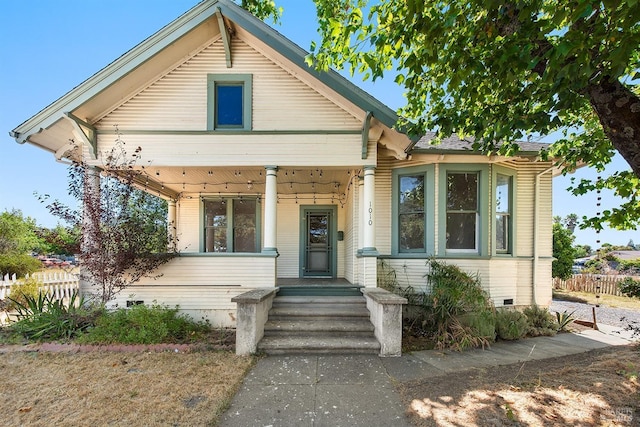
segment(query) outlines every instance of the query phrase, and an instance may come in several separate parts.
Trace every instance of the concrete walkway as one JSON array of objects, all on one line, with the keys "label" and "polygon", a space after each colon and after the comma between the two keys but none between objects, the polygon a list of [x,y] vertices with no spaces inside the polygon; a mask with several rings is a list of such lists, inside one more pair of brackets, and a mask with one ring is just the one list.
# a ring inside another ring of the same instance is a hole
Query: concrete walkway
[{"label": "concrete walkway", "polygon": [[259,360],[255,368],[249,373],[227,412],[221,417],[220,426],[239,427],[274,426],[409,426],[399,395],[394,390],[393,383],[439,376],[452,372],[569,355],[615,345],[625,345],[632,342],[630,334],[620,329],[600,325],[600,331],[588,330],[578,333],[567,333],[549,337],[540,337],[511,342],[501,341],[493,344],[490,349],[459,352],[421,351],[394,358],[381,358],[371,355],[307,355],[271,356]]}]

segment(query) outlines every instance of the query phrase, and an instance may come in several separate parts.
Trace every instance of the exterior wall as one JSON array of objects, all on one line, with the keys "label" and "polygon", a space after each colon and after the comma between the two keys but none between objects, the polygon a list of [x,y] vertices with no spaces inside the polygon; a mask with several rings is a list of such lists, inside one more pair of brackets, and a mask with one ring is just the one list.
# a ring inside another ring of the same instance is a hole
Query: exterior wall
[{"label": "exterior wall", "polygon": [[[392,204],[396,202],[391,194],[392,172],[394,168],[417,166],[421,162],[415,160],[408,162],[380,162],[376,172],[376,201],[378,229],[376,245],[382,256],[380,262],[394,269],[396,279],[401,286],[412,286],[417,289],[428,290],[424,275],[427,271],[426,263],[430,254],[440,260],[457,265],[469,273],[478,273],[484,286],[497,306],[501,306],[509,299],[513,299],[513,304],[522,306],[534,303],[545,306],[551,302],[552,222],[551,191],[552,179],[550,172],[543,173],[550,164],[513,161],[500,165],[515,173],[513,218],[514,222],[513,235],[514,240],[513,253],[509,255],[494,254],[493,243],[494,223],[489,202],[489,212],[483,212],[483,226],[488,229],[489,240],[478,242],[482,247],[486,247],[488,256],[446,256],[439,252],[438,222],[443,220],[438,204],[440,187],[438,180],[442,164],[435,164],[434,185],[435,189],[434,212],[435,245],[433,254],[428,253],[407,255],[392,253]],[[489,193],[486,197],[493,201],[494,195],[492,165],[487,174]],[[535,185],[538,174],[540,187],[536,193]],[[383,268],[379,272],[379,280],[384,281]],[[455,162],[455,155],[447,156],[450,162]],[[538,225],[536,234],[536,214]],[[533,258],[537,252],[538,259]]]},{"label": "exterior wall", "polygon": [[254,130],[277,130],[286,129],[309,130],[360,130],[363,124],[333,103],[239,39],[232,38],[233,67],[227,69],[223,44],[219,38],[198,53],[164,75],[99,121],[97,128],[103,130],[111,130],[115,125],[121,129],[206,131],[207,115],[207,74],[251,74],[253,78],[253,108],[252,121]]},{"label": "exterior wall", "polygon": [[[156,166],[226,166],[233,165],[326,166],[345,166],[361,164],[366,161],[375,163],[376,153],[375,141],[370,142],[369,159],[361,160],[361,136],[362,122],[237,38],[233,39],[233,68],[227,69],[222,42],[218,39],[135,95],[100,120],[95,126],[99,131],[98,140],[99,150],[106,153],[115,143],[115,126],[129,146],[142,147],[140,164],[150,161]],[[252,78],[252,132],[207,132],[207,74],[250,74]]]},{"label": "exterior wall", "polygon": [[[526,306],[532,304],[533,291],[532,286],[532,264],[531,260],[509,259],[465,259],[435,258],[440,261],[458,266],[467,273],[479,275],[483,287],[488,293],[497,308],[505,305],[505,299],[513,299],[513,306]],[[403,287],[411,286],[417,290],[428,292],[430,288],[424,275],[428,272],[427,259],[404,258],[392,258],[379,260],[387,266],[384,271],[389,272],[389,268],[394,270],[396,279],[399,285]],[[540,261],[536,301],[538,305],[547,306],[551,303],[551,260]],[[379,270],[379,280],[385,280]]]},{"label": "exterior wall", "polygon": [[358,224],[357,209],[358,187],[356,180],[356,185],[351,185],[352,191],[348,194],[344,209],[345,223],[344,232],[344,278],[351,283],[356,283],[357,277],[357,272],[355,264],[356,260],[356,255],[358,247]]},{"label": "exterior wall", "polygon": [[180,311],[186,313],[196,320],[208,319],[213,326],[235,327],[236,304],[231,302],[232,298],[251,289],[275,286],[275,258],[261,255],[250,256],[246,254],[235,256],[206,255],[181,256],[160,267],[157,272],[158,277],[144,279],[120,293],[110,306],[125,307],[127,300],[142,301],[147,304],[154,302],[171,306],[179,305]]}]

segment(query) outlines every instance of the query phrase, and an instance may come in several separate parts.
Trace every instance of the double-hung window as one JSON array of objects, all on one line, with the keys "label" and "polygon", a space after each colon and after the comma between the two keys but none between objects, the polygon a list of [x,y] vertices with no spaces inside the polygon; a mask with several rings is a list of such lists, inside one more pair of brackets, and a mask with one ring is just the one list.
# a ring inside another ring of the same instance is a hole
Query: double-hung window
[{"label": "double-hung window", "polygon": [[434,180],[435,169],[433,165],[421,166],[398,169],[394,170],[392,187],[393,199],[392,209],[393,219],[393,230],[392,253],[414,254],[413,256],[422,256],[427,253],[434,253],[434,199],[435,195]]},{"label": "double-hung window", "polygon": [[204,200],[204,252],[258,252],[259,243],[257,201],[256,199],[243,199],[222,198],[222,199]]},{"label": "double-hung window", "polygon": [[425,177],[423,173],[416,175],[405,175],[399,177],[399,196],[398,219],[399,252],[425,252],[425,222],[426,218],[425,209]]},{"label": "double-hung window", "polygon": [[478,243],[480,231],[479,182],[480,172],[447,172],[446,179],[446,250],[450,252],[480,252]]},{"label": "double-hung window", "polygon": [[513,254],[514,248],[514,240],[515,236],[514,231],[514,219],[515,193],[514,189],[515,185],[515,171],[501,167],[494,167],[493,175],[494,189],[494,246],[496,254]]},{"label": "double-hung window", "polygon": [[251,75],[245,74],[209,74],[207,80],[207,94],[208,98],[207,119],[207,130],[251,130],[252,94],[252,80]]}]

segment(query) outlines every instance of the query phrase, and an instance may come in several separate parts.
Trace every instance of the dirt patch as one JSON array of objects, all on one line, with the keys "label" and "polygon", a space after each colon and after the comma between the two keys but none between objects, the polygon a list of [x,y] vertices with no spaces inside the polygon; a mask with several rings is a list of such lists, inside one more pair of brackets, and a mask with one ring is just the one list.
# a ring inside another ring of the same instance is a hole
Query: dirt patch
[{"label": "dirt patch", "polygon": [[398,386],[409,417],[415,426],[546,426],[554,425],[573,426],[640,426],[640,389],[638,378],[640,367],[640,350],[636,347],[613,347],[576,355],[484,369],[475,369],[440,377],[423,379],[405,383]]},{"label": "dirt patch", "polygon": [[0,417],[5,425],[62,426],[93,425],[111,425],[118,426],[141,425],[203,426],[215,424],[219,415],[228,405],[248,370],[255,363],[253,358],[239,357],[229,351],[206,351],[186,352],[171,350],[163,352],[140,351],[123,353],[110,351],[74,352],[16,351],[0,353],[0,371],[2,375],[2,386],[0,390]]}]

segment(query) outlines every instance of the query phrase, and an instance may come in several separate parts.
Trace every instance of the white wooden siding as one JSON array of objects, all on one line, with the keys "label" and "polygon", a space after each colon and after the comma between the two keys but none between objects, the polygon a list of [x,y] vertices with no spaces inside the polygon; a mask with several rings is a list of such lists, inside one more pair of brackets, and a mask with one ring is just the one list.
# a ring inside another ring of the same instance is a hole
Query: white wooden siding
[{"label": "white wooden siding", "polygon": [[389,163],[380,161],[375,173],[375,215],[376,227],[375,246],[379,253],[384,254],[391,254],[392,220],[392,170],[389,166]]},{"label": "white wooden siding", "polygon": [[201,203],[197,196],[190,198],[181,198],[176,205],[176,216],[178,247],[181,252],[192,253],[200,252],[200,243],[202,234],[200,217]]},{"label": "white wooden siding", "polygon": [[[488,293],[496,307],[504,306],[504,299],[513,299],[513,306],[524,306],[532,304],[532,261],[513,258],[494,258],[490,260],[482,259],[440,259],[439,261],[460,267],[465,272],[479,275],[483,287]],[[430,290],[424,275],[428,272],[427,259],[407,259],[393,258],[380,261],[393,268],[398,285],[405,287],[410,286],[417,290],[426,292]],[[548,305],[551,301],[551,273],[549,260],[539,260],[537,295],[537,301],[539,305]],[[379,279],[383,278],[383,274],[379,274]]]},{"label": "white wooden siding", "polygon": [[202,256],[187,256],[175,258],[157,270],[159,277],[142,279],[141,281],[121,292],[110,305],[126,306],[126,300],[142,300],[146,303],[156,303],[172,306],[179,305],[181,310],[198,320],[204,317],[209,319],[213,325],[230,327],[235,325],[235,303],[231,303],[231,298],[254,288],[275,286],[275,257],[228,256],[204,255]]},{"label": "white wooden siding", "polygon": [[222,41],[218,39],[194,56],[155,82],[102,119],[96,126],[100,129],[111,129],[115,124],[122,129],[155,130],[206,130],[207,108],[207,74],[251,74],[253,78],[253,130],[281,130],[285,129],[306,130],[329,130],[360,129],[363,123],[336,105],[239,39],[235,37],[232,42],[233,68],[227,69]]},{"label": "white wooden siding", "polygon": [[299,277],[300,216],[300,204],[296,204],[294,200],[280,200],[277,206],[277,247],[280,255],[277,261],[277,276],[280,278],[295,278]]},{"label": "white wooden siding", "polygon": [[[261,134],[191,134],[173,135],[129,134],[123,130],[120,135],[129,147],[142,147],[138,164],[142,165],[150,162],[154,167],[167,166],[182,166],[225,167],[237,165],[263,167],[264,165],[326,167],[348,167],[365,163],[361,158],[361,136],[357,134],[287,134],[283,135]],[[111,134],[102,134],[98,136],[100,152],[108,152],[115,145],[115,136]],[[101,165],[100,160],[94,164]]]},{"label": "white wooden siding", "polygon": [[356,283],[355,259],[357,250],[357,217],[355,213],[355,209],[357,197],[357,186],[355,186],[353,191],[348,194],[344,209],[345,213],[344,244],[344,278],[351,283]]}]

